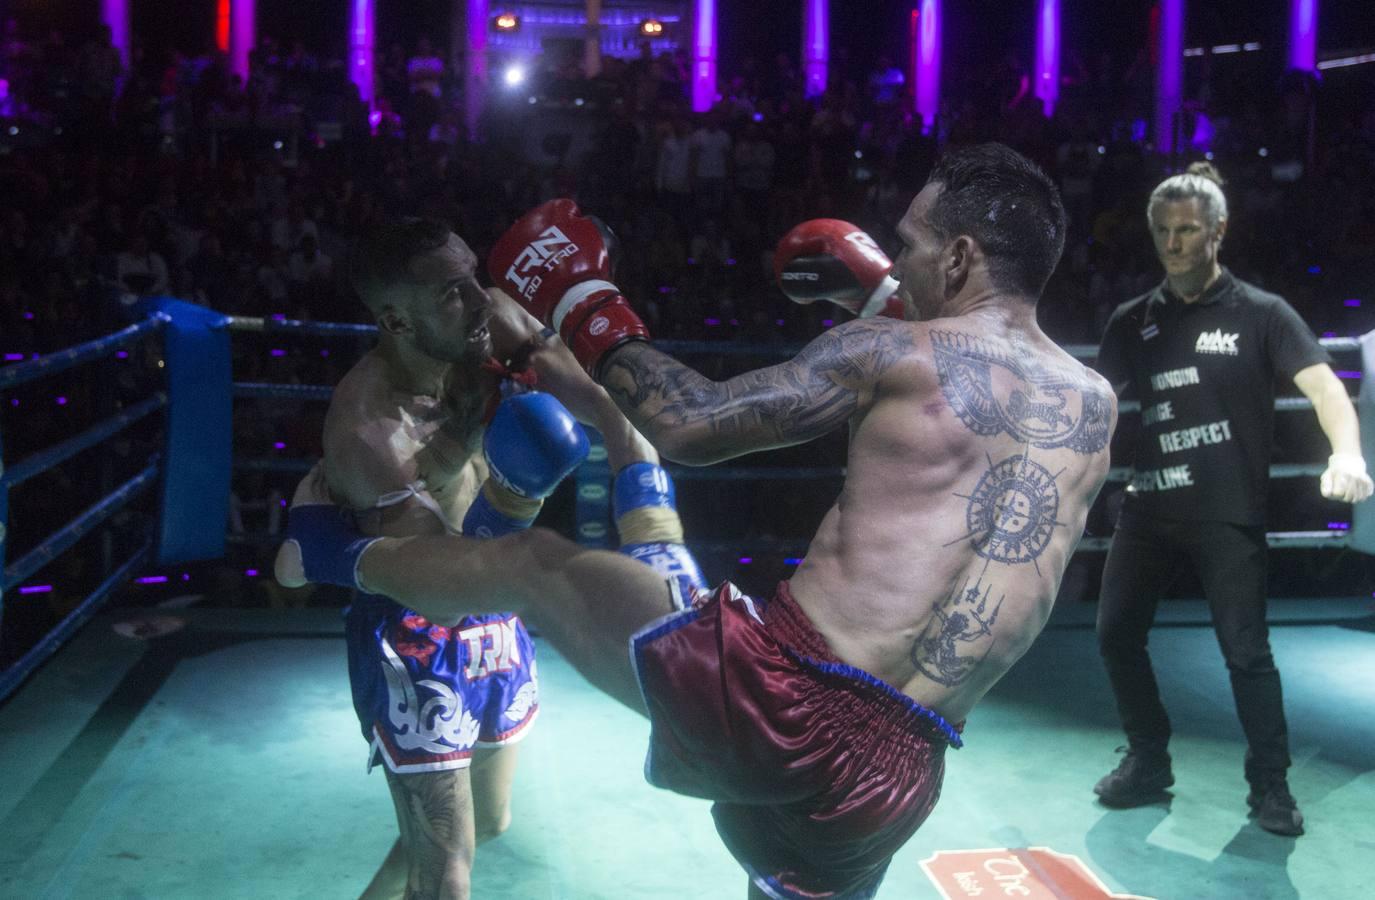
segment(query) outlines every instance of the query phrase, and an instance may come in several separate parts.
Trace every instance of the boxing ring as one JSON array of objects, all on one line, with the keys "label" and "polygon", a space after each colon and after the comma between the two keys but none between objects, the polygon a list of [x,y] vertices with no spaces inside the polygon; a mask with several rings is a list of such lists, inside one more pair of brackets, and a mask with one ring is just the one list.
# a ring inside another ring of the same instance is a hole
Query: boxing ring
[{"label": "boxing ring", "polygon": [[[223,558],[227,548],[268,548],[282,537],[259,531],[227,536],[228,502],[233,474],[259,473],[289,478],[308,470],[314,460],[308,458],[233,456],[232,405],[246,401],[326,404],[331,395],[331,385],[233,381],[231,363],[232,342],[266,334],[280,344],[305,341],[346,342],[361,346],[373,340],[374,326],[222,316],[190,304],[170,300],[154,302],[142,320],[96,341],[0,368],[0,398],[55,375],[151,347],[161,355],[164,383],[73,436],[13,461],[5,456],[4,434],[0,432],[0,548],[4,564],[0,590],[0,629],[11,607],[42,598],[41,592],[27,591],[47,566],[121,517],[135,521],[135,539],[122,541],[130,549],[117,555],[105,554],[95,583],[46,634],[0,672],[0,732],[4,732],[4,715],[46,704],[61,706],[64,699],[52,697],[52,680],[71,654],[58,652],[69,641],[81,654],[124,653],[121,649],[100,646],[100,634],[83,628],[119,590],[146,571]],[[103,496],[72,514],[50,535],[23,543],[21,552],[10,554],[15,528],[26,529],[24,521],[10,522],[10,493],[40,475],[96,451],[134,428],[162,425],[146,458],[130,460],[128,469]],[[1057,650],[1083,657],[1083,640],[1092,639],[1092,615],[1070,608],[1057,616],[1064,632],[1048,633],[1028,657],[1024,679],[1006,679],[1007,706],[990,712],[989,723],[1015,724],[1037,679],[1056,691],[1078,686],[1053,664]],[[689,486],[703,481],[709,490],[719,481],[728,492],[741,481],[755,489],[762,481],[791,485],[825,485],[828,493],[839,489],[844,467],[747,465],[700,468],[670,467],[677,481]],[[573,528],[583,544],[606,545],[612,539],[605,451],[595,450],[573,477]],[[1346,528],[1269,533],[1269,545],[1277,550],[1321,547],[1375,553],[1375,512],[1356,506]],[[720,566],[764,555],[782,556],[790,564],[806,550],[805,542],[774,537],[740,541],[695,537],[689,528],[689,543],[702,558],[709,577],[720,577]],[[1358,338],[1326,338],[1322,344],[1343,359],[1360,354],[1360,408],[1365,456],[1375,460],[1375,337],[1374,333]],[[1133,832],[1147,826],[1151,811],[1120,812],[1116,824],[1084,826],[1077,838],[1063,837],[1062,842],[1075,842],[1120,881],[1130,881],[1102,861],[1118,857],[1113,841],[1146,839]],[[656,345],[677,357],[737,357],[752,364],[768,363],[794,353],[798,346],[662,341]],[[640,787],[629,787],[623,809],[636,815],[667,816],[665,827],[674,827],[679,815],[706,818],[690,801],[671,801]],[[944,812],[952,818],[942,831],[939,812],[912,844],[949,841],[952,830],[971,846],[980,845],[967,814],[957,807]],[[1281,618],[1346,628],[1341,622],[1356,621],[1348,605],[1342,613],[1298,609],[1303,600],[1284,607]],[[1212,638],[1208,628],[1196,628],[1196,610],[1162,612],[1162,622],[1176,617],[1180,638],[1205,644]],[[22,797],[7,799],[0,790],[0,824],[20,822],[26,800],[32,800],[44,782],[38,777]],[[1315,478],[1324,470],[1321,463],[1295,462],[1272,465],[1270,478]],[[1092,808],[1088,774],[1110,763],[1110,758],[1094,757],[1081,774],[1082,785],[1072,781],[1075,801]],[[1093,694],[1105,715],[1091,724],[1111,735],[1111,699],[1104,684]],[[561,772],[542,784],[548,789],[561,778],[584,778],[552,753],[546,758],[534,753]],[[1352,764],[1352,779],[1375,803],[1375,785],[1360,765]],[[1110,538],[1086,536],[1077,549],[1085,555],[1106,550]],[[1313,408],[1302,397],[1277,399],[1276,410],[1287,413]],[[604,712],[585,713],[597,700],[579,695],[568,699],[569,709],[600,717]],[[583,871],[585,867],[553,852],[551,870]],[[745,882],[707,848],[700,849],[729,873],[734,894]],[[607,887],[604,893],[582,893],[566,885],[548,896],[617,896]],[[620,779],[634,786],[639,751],[638,746]],[[552,653],[550,663],[541,665],[572,680],[577,677]],[[1357,663],[1357,677],[1368,668],[1364,684],[1375,682],[1375,661],[1364,659]],[[1083,344],[1067,348],[1077,359],[1091,359],[1097,348]],[[310,625],[311,637],[337,635],[333,625]],[[351,760],[363,751],[353,734],[342,753]],[[18,751],[12,735],[0,744],[0,759]],[[1193,859],[1199,855],[1166,842],[1165,851]],[[1206,728],[1210,740],[1226,744],[1225,736],[1213,724]],[[1125,482],[1130,470],[1115,466],[1110,481]],[[272,611],[264,611],[256,628],[271,629]],[[1045,765],[1054,765],[1062,748],[1046,751]],[[324,676],[343,687],[344,668]],[[890,884],[879,896],[923,896],[899,892]],[[1031,780],[1039,778],[1016,764],[1012,773]],[[620,765],[625,762],[618,752],[598,761]],[[1332,863],[1348,855],[1344,846],[1332,849]],[[558,694],[551,690],[549,708],[557,718]],[[999,838],[1007,846],[1019,845],[1018,834]],[[301,611],[285,610],[280,617],[295,622]],[[1125,855],[1122,864],[1125,872],[1139,861]],[[1138,411],[1137,404],[1122,403],[1122,414]],[[347,694],[343,694],[337,712],[348,713]],[[1231,779],[1233,761],[1217,769]],[[1297,740],[1296,759],[1303,761],[1303,743]],[[983,786],[963,786],[982,798]],[[4,875],[0,875],[0,895],[8,894]],[[369,802],[385,813],[384,803],[375,797]],[[531,801],[536,813],[550,801]],[[1049,839],[1022,834],[1028,843]],[[1297,733],[1308,713],[1299,712]],[[356,779],[356,768],[349,767],[347,778]],[[1098,665],[1095,652],[1085,666]],[[1184,680],[1200,676],[1189,668]],[[0,870],[4,870],[5,851],[0,851]],[[24,833],[37,842],[32,827]],[[55,656],[54,668],[42,665]],[[1207,834],[1192,844],[1212,840]],[[672,896],[652,892],[637,896]],[[986,800],[995,805],[995,790]],[[927,853],[934,845],[912,851]],[[720,896],[716,892],[689,896]],[[494,896],[534,896],[527,893]],[[1291,683],[1286,661],[1286,684]],[[640,728],[633,720],[626,728]],[[947,837],[920,837],[930,833]],[[1317,834],[1308,842],[1317,846]]]}]

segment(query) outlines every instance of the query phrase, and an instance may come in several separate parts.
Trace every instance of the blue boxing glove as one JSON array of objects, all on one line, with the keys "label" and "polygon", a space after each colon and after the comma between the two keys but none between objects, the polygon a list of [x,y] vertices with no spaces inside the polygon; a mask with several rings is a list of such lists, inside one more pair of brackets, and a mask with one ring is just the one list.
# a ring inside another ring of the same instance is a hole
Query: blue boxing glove
[{"label": "blue boxing glove", "polygon": [[466,535],[485,538],[496,537],[529,527],[533,522],[546,496],[587,457],[589,442],[581,426],[555,397],[546,393],[532,392],[507,397],[498,407],[484,435],[484,452],[490,476],[465,515],[461,531]]},{"label": "blue boxing glove", "polygon": [[303,504],[291,508],[288,515],[287,540],[296,543],[300,550],[305,577],[308,582],[333,584],[353,588],[359,588],[357,572],[359,561],[364,551],[380,538],[365,536],[356,529],[348,512],[337,506],[326,504]]},{"label": "blue boxing glove", "polygon": [[649,565],[677,587],[677,594],[685,605],[690,604],[694,593],[707,590],[707,584],[695,559],[685,545],[681,523],[677,512],[674,486],[667,472],[659,464],[639,462],[627,466],[618,473],[613,483],[613,511],[621,541],[620,552]]}]

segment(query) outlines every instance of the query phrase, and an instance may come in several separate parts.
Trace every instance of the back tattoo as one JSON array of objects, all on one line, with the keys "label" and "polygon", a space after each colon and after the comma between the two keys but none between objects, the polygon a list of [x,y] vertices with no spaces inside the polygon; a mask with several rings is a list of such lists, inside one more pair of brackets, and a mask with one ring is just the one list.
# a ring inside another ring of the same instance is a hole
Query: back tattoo
[{"label": "back tattoo", "polygon": [[[967,428],[979,435],[992,436],[1002,433],[1040,449],[1067,448],[1080,454],[1094,454],[1107,446],[1112,405],[1109,396],[1087,380],[1067,372],[1040,367],[1030,361],[1015,358],[981,338],[960,332],[932,330],[930,334],[941,389],[953,411]],[[994,385],[995,368],[1001,369],[1018,382],[1004,399]]]}]

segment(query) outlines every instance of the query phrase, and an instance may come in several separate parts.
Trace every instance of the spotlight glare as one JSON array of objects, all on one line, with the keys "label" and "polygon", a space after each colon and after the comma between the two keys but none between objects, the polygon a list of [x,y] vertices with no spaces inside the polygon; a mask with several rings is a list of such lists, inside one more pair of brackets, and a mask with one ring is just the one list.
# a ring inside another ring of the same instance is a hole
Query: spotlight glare
[{"label": "spotlight glare", "polygon": [[651,18],[641,22],[639,31],[643,35],[649,37],[658,37],[663,35],[664,31],[664,27],[661,21]]},{"label": "spotlight glare", "polygon": [[496,30],[509,32],[518,29],[520,22],[519,17],[511,13],[501,13],[496,16],[493,21]]},{"label": "spotlight glare", "polygon": [[516,64],[506,69],[504,75],[504,81],[507,86],[512,87],[518,86],[524,82],[526,77],[524,69]]}]

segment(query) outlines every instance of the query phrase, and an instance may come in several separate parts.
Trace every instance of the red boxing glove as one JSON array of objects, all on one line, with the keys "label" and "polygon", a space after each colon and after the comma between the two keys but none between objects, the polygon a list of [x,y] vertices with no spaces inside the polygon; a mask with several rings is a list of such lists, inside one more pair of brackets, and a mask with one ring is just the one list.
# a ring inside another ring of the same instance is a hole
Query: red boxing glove
[{"label": "red boxing glove", "polygon": [[797,304],[809,304],[818,300],[827,300],[862,318],[878,315],[900,319],[904,318],[903,304],[896,294],[898,282],[889,275],[893,264],[869,235],[852,224],[837,219],[815,219],[801,223],[786,234],[776,249],[774,257],[775,276],[782,291]]},{"label": "red boxing glove", "polygon": [[611,266],[605,238],[595,222],[581,215],[573,200],[560,199],[547,202],[527,213],[498,240],[488,258],[488,271],[495,284],[513,297],[538,320],[556,330],[581,364],[595,379],[600,362],[607,353],[629,340],[649,340],[648,330],[616,286],[609,281]]}]

